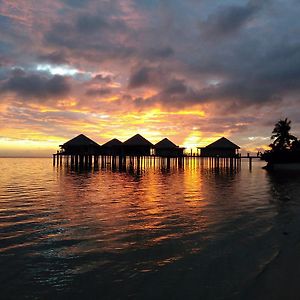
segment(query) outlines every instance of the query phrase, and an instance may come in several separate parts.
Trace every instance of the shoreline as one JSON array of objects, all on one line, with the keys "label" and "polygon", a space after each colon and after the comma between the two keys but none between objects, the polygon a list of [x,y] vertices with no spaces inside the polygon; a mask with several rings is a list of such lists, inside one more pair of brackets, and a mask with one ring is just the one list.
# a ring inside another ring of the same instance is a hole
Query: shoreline
[{"label": "shoreline", "polygon": [[300,287],[299,283],[300,275],[300,242],[293,246],[292,244],[288,249],[283,249],[269,265],[255,278],[253,282],[238,295],[233,299],[243,299],[248,300],[252,299],[261,300],[265,299],[280,300],[284,299],[287,300],[293,300],[298,299],[300,292]]},{"label": "shoreline", "polygon": [[295,171],[300,170],[300,163],[292,163],[294,162],[288,163],[272,163],[268,162],[266,166],[263,167],[263,169],[273,171],[281,170],[284,171]]}]

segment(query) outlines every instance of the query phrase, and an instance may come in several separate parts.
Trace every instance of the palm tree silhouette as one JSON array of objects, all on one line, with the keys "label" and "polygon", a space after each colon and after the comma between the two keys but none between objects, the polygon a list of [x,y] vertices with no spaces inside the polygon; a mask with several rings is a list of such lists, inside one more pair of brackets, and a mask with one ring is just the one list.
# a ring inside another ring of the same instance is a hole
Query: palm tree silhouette
[{"label": "palm tree silhouette", "polygon": [[291,121],[286,118],[284,120],[280,120],[276,123],[272,133],[271,139],[274,140],[272,144],[270,144],[270,146],[274,151],[279,150],[286,150],[290,148],[292,143],[292,141],[296,141],[298,139],[297,138],[289,133],[289,132],[291,128],[290,123],[291,125]]}]

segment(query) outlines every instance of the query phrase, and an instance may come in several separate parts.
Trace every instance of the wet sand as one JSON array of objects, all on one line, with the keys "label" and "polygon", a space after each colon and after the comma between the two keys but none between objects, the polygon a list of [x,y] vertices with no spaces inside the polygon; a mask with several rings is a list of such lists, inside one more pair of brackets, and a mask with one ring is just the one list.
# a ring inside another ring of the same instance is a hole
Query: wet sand
[{"label": "wet sand", "polygon": [[300,299],[300,241],[288,241],[289,245],[279,252],[277,256],[272,260],[247,288],[244,289],[242,293],[233,299],[241,299],[250,300],[254,299],[258,300],[262,299],[283,300],[295,300]]}]

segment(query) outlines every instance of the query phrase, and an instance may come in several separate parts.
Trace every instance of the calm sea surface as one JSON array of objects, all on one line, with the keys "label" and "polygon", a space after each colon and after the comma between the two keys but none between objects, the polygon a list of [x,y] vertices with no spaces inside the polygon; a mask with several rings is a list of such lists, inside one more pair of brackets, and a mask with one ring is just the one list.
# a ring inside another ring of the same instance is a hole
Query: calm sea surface
[{"label": "calm sea surface", "polygon": [[296,241],[300,232],[299,207],[300,183],[298,174],[271,174],[262,169],[263,162],[254,162],[251,172],[246,162],[238,169],[233,172],[227,169],[215,170],[195,160],[181,168],[172,166],[168,169],[159,165],[145,167],[141,170],[120,171],[105,169],[77,172],[65,167],[52,167],[52,159],[2,159],[0,161],[0,299],[228,299],[241,293],[251,285],[280,252]]}]

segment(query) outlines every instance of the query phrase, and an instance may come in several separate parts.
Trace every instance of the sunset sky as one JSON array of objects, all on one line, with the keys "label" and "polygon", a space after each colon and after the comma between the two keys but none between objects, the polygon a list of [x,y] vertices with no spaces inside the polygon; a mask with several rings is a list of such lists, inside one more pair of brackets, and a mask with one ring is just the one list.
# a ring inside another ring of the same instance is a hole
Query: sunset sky
[{"label": "sunset sky", "polygon": [[179,145],[187,147],[203,146],[224,135],[242,147],[244,151],[255,151],[268,145],[274,124],[278,119],[287,117],[292,120],[292,134],[300,136],[300,9],[299,0],[221,0],[106,0],[0,0],[0,156],[38,156],[51,155],[59,145],[82,132],[101,144],[115,137],[124,140],[138,132],[154,143],[166,136]]}]

